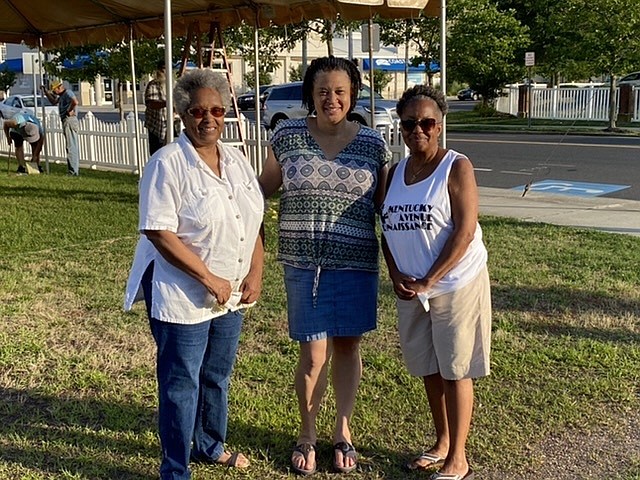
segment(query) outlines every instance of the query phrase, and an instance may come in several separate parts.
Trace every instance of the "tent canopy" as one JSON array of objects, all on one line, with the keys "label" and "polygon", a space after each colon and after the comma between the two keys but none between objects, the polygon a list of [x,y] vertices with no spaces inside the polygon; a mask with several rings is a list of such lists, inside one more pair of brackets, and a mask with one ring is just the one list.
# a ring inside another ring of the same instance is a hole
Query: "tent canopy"
[{"label": "tent canopy", "polygon": [[[44,48],[128,40],[131,29],[135,38],[158,38],[164,33],[164,2],[143,0],[43,0],[0,0],[0,42],[22,43],[37,47],[41,39]],[[290,24],[320,18],[334,18],[338,15],[347,20],[365,19],[377,14],[385,18],[408,18],[417,16],[419,12],[431,16],[439,16],[440,0],[172,0],[171,5],[173,35],[185,35],[190,23],[201,22],[201,31],[208,31],[209,24],[214,21],[225,27],[245,22],[250,25]]]}]

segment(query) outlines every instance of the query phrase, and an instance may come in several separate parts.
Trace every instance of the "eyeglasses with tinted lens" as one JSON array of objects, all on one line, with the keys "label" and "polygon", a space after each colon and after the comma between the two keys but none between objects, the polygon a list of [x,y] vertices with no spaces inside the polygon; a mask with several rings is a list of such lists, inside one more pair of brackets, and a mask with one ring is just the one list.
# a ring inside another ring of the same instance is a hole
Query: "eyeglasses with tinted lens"
[{"label": "eyeglasses with tinted lens", "polygon": [[209,109],[200,108],[194,107],[187,110],[187,113],[197,119],[202,119],[208,111],[213,117],[219,118],[224,117],[226,113],[226,109],[223,107],[213,107]]},{"label": "eyeglasses with tinted lens", "polygon": [[414,130],[417,124],[419,125],[422,131],[426,133],[434,129],[437,124],[442,123],[433,118],[422,118],[424,119],[416,120],[412,119],[406,120],[401,120],[401,125],[404,130],[410,132]]}]

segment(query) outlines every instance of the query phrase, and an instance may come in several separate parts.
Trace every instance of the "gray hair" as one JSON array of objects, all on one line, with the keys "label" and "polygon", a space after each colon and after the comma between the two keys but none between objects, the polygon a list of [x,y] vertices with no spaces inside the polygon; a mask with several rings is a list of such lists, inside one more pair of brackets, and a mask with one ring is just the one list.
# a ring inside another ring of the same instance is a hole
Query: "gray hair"
[{"label": "gray hair", "polygon": [[184,115],[191,104],[191,97],[194,92],[202,88],[209,88],[218,92],[222,99],[223,106],[229,107],[231,103],[230,87],[225,75],[207,68],[199,69],[191,69],[179,78],[174,88],[174,103],[176,111],[180,116]]},{"label": "gray hair", "polygon": [[421,99],[430,99],[436,103],[443,116],[447,114],[448,108],[443,92],[427,85],[416,85],[408,89],[404,92],[401,98],[397,103],[396,109],[396,113],[401,116],[405,108],[411,101]]}]

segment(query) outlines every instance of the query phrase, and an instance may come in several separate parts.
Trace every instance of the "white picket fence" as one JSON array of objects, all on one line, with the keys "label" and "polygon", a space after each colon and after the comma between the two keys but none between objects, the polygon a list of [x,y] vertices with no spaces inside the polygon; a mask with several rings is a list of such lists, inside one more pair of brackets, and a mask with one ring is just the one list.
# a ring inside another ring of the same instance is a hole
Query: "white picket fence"
[{"label": "white picket fence", "polygon": [[[147,133],[142,120],[137,121],[138,135],[139,141],[136,140],[136,118],[132,112],[121,122],[105,122],[96,118],[90,111],[79,122],[80,165],[84,168],[117,170],[138,174],[138,154],[143,168],[149,157]],[[58,114],[51,114],[46,120],[46,144],[41,155],[42,163],[47,157],[49,162],[66,164],[66,144]],[[261,171],[263,163],[266,158],[270,132],[262,128],[260,134],[262,148],[258,151],[257,143],[258,133],[254,123],[245,121],[241,123],[244,133],[247,157],[258,175]],[[393,161],[397,162],[407,154],[399,129],[399,123],[392,126],[381,127],[380,131],[387,140],[394,157]],[[225,126],[224,139],[238,139],[236,125],[229,121]],[[0,143],[0,153],[6,156],[11,153],[6,137],[2,133]],[[30,155],[30,148],[26,147],[26,154]]]},{"label": "white picket fence", "polygon": [[[608,87],[588,87],[584,88],[531,88],[531,119],[537,119],[608,121],[609,117],[609,101],[610,91]],[[520,92],[518,86],[504,88],[505,95],[499,98],[496,105],[498,111],[514,115],[518,115],[518,100]],[[636,87],[632,89],[632,100],[635,107],[631,122],[640,122],[640,88]],[[616,92],[616,102],[619,106],[619,88]]]}]

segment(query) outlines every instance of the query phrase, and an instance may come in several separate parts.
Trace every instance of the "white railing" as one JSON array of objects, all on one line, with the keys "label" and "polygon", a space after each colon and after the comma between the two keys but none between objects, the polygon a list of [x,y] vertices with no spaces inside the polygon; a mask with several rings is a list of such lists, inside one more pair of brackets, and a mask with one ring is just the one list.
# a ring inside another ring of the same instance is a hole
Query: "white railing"
[{"label": "white railing", "polygon": [[[531,88],[531,118],[542,119],[601,121],[606,122],[609,118],[609,103],[610,89],[606,87],[562,88]],[[527,95],[526,91],[522,93],[517,86],[511,86],[503,89],[504,95],[497,100],[496,107],[498,111],[512,115],[529,112],[519,112],[519,94]],[[640,88],[634,87],[631,92],[635,107],[631,122],[640,122]],[[616,104],[619,104],[619,89],[616,89]]]},{"label": "white railing", "polygon": [[[146,164],[149,156],[148,149],[147,133],[142,120],[137,120],[139,142],[136,141],[136,119],[132,112],[121,122],[105,122],[96,118],[90,111],[79,122],[80,163],[82,168],[119,170],[138,173],[138,154],[142,159],[142,165]],[[57,114],[51,114],[46,120],[46,145],[41,154],[41,161],[45,162],[45,154],[49,162],[66,164],[66,145],[61,122]],[[255,123],[245,121],[241,123],[243,130],[247,157],[257,174],[261,172],[263,163],[267,155],[267,147],[270,136],[270,131],[261,128],[261,151],[257,147],[257,134]],[[378,128],[388,142],[393,158],[395,163],[408,154],[399,130],[399,122],[393,125]],[[233,122],[227,122],[222,139],[238,139],[236,126]],[[6,137],[3,133],[0,137],[0,153],[6,156],[11,153]],[[29,158],[31,148],[27,147],[25,153]]]}]

